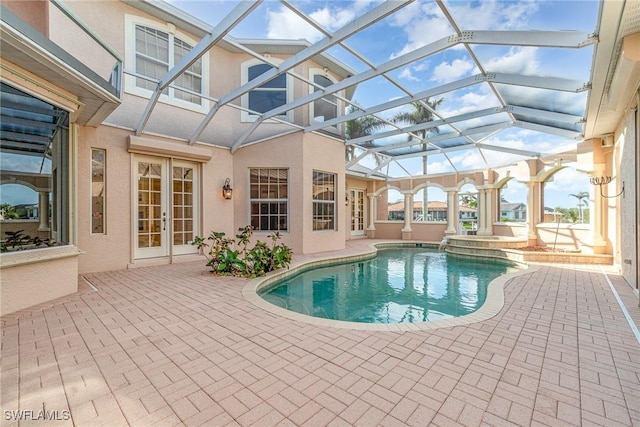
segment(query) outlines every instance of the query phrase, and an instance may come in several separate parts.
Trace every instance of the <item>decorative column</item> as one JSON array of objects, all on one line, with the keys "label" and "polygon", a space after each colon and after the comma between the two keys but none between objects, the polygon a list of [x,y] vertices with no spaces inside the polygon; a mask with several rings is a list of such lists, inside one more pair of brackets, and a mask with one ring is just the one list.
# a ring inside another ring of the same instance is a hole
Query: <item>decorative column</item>
[{"label": "decorative column", "polygon": [[369,200],[369,218],[368,225],[366,229],[368,238],[375,238],[375,222],[376,214],[375,203],[376,197],[374,193],[366,193]]},{"label": "decorative column", "polygon": [[45,191],[41,191],[39,193],[38,213],[40,222],[38,227],[38,231],[50,231],[49,218],[49,192]]},{"label": "decorative column", "polygon": [[478,218],[477,235],[486,235],[486,225],[487,221],[486,214],[486,190],[483,188],[478,188],[477,215]]},{"label": "decorative column", "polygon": [[411,221],[413,217],[413,194],[410,192],[403,192],[404,198],[404,226],[402,230],[402,240],[411,240],[412,234]]},{"label": "decorative column", "polygon": [[457,234],[458,218],[458,212],[457,189],[452,189],[450,190],[445,190],[447,193],[447,228],[445,231],[445,235],[453,235]]},{"label": "decorative column", "polygon": [[528,246],[536,246],[538,238],[537,233],[536,224],[536,220],[537,216],[536,213],[539,208],[536,203],[535,190],[535,185],[538,184],[534,181],[529,181],[524,183],[527,187],[527,221],[526,221],[528,229]]},{"label": "decorative column", "polygon": [[490,188],[484,188],[479,191],[481,202],[481,207],[479,211],[481,215],[481,219],[480,222],[481,226],[478,231],[478,235],[482,235],[487,236],[493,235],[493,202],[494,189]]}]

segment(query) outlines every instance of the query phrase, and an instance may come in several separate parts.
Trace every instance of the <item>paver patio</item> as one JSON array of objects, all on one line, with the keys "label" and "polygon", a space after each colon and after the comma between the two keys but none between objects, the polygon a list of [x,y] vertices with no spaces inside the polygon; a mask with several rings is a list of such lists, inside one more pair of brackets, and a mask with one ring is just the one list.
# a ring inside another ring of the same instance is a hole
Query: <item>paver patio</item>
[{"label": "paver patio", "polygon": [[[200,262],[85,275],[99,290],[95,291],[82,280],[79,293],[2,318],[2,425],[108,426],[185,425],[335,425],[498,425],[640,425],[640,347],[599,267],[567,266],[541,266],[537,271],[511,279],[505,289],[505,307],[493,318],[477,323],[428,331],[384,332],[320,327],[283,318],[248,303],[240,294],[246,279],[213,277]],[[619,276],[608,275],[638,325],[640,314],[633,291]],[[53,411],[60,421],[14,421],[11,410],[33,418],[40,410]],[[351,243],[347,252],[356,250],[359,243]]]}]

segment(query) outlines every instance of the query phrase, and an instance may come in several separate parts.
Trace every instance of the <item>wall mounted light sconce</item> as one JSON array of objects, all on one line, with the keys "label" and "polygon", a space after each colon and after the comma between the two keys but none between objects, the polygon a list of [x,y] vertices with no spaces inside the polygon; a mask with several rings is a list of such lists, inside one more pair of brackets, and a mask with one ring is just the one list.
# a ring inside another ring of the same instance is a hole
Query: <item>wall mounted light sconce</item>
[{"label": "wall mounted light sconce", "polygon": [[598,177],[596,176],[590,178],[590,183],[593,185],[599,186],[600,188],[601,197],[610,198],[618,197],[622,194],[624,199],[625,184],[623,180],[621,190],[618,194],[610,196],[605,196],[602,192],[602,185],[608,185],[612,180],[612,176],[602,176]]},{"label": "wall mounted light sconce", "polygon": [[224,184],[222,188],[222,195],[224,199],[230,200],[232,197],[233,190],[230,185],[230,178],[226,178]]},{"label": "wall mounted light sconce", "polygon": [[348,206],[350,201],[348,194],[346,197],[345,195],[345,206]]}]

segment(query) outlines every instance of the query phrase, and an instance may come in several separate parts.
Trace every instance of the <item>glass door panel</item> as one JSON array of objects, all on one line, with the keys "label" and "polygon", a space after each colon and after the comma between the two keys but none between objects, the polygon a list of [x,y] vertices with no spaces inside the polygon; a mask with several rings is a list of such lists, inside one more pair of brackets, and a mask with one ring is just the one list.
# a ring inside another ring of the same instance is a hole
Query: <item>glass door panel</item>
[{"label": "glass door panel", "polygon": [[350,206],[351,212],[351,236],[361,236],[365,234],[364,215],[364,207],[365,201],[364,194],[364,190],[350,190],[350,198],[351,202]]},{"label": "glass door panel", "polygon": [[136,163],[137,181],[136,209],[137,213],[137,235],[135,241],[136,258],[144,258],[168,255],[165,236],[166,230],[166,206],[163,195],[164,179],[163,173],[166,168],[166,160],[147,158],[139,158]]},{"label": "glass door panel", "polygon": [[197,253],[197,248],[192,245],[193,238],[197,234],[194,228],[196,210],[194,204],[197,198],[195,192],[196,185],[195,178],[196,165],[188,162],[174,161],[172,177],[172,186],[173,192],[172,196],[173,216],[173,220],[172,241],[174,254]]}]

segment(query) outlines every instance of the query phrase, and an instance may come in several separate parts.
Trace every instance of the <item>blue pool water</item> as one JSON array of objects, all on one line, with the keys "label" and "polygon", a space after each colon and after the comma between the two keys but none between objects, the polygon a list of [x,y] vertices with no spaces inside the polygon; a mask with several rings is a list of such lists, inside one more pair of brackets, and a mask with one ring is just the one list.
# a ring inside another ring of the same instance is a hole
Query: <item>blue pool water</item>
[{"label": "blue pool water", "polygon": [[419,248],[381,249],[376,257],[368,260],[311,269],[291,277],[261,292],[261,297],[273,304],[289,310],[316,317],[347,321],[371,323],[414,323],[461,316],[474,312],[484,304],[488,283],[498,276],[518,270],[515,266],[502,262],[479,261],[449,256],[445,253]]}]

